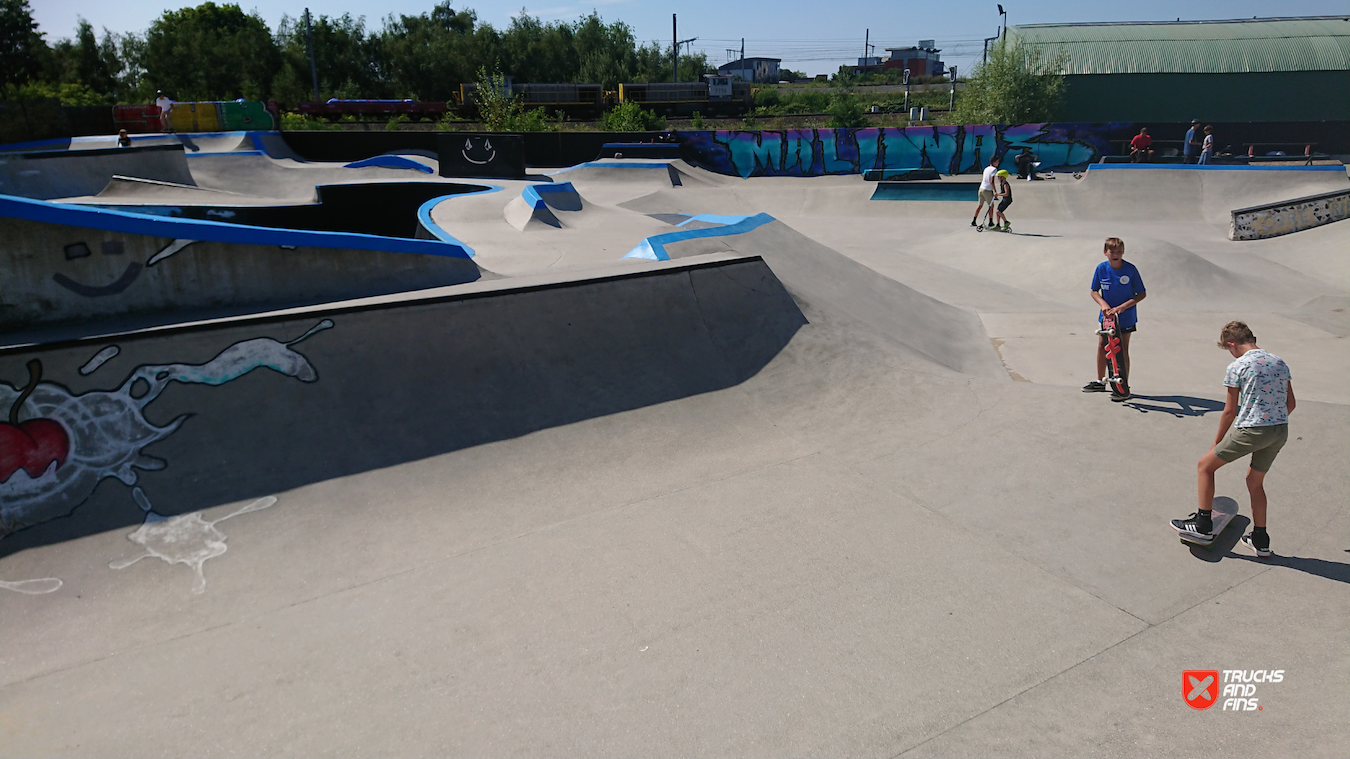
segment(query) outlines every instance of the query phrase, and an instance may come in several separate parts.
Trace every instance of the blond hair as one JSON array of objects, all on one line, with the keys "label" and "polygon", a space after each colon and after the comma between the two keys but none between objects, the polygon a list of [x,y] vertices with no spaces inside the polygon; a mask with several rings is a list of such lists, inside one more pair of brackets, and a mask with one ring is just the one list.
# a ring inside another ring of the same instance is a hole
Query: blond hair
[{"label": "blond hair", "polygon": [[1226,349],[1230,343],[1241,345],[1256,344],[1256,338],[1247,324],[1240,321],[1231,321],[1222,328],[1218,346]]},{"label": "blond hair", "polygon": [[1122,239],[1115,237],[1110,237],[1105,239],[1104,250],[1117,250],[1124,251],[1125,245]]}]

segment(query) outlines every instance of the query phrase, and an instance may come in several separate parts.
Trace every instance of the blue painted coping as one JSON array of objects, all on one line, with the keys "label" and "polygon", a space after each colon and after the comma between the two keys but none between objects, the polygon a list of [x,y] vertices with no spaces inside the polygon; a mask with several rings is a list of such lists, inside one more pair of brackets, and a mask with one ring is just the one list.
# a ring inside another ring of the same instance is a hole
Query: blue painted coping
[{"label": "blue painted coping", "polygon": [[1329,171],[1345,173],[1346,169],[1344,165],[1319,165],[1315,166],[1299,165],[1220,165],[1152,164],[1112,163],[1104,164],[1093,163],[1088,165],[1088,171],[1111,170],[1161,170],[1202,171]]},{"label": "blue painted coping", "polygon": [[38,222],[164,238],[239,244],[350,249],[422,254],[471,259],[472,252],[453,238],[430,240],[386,237],[368,234],[284,229],[191,219],[172,218],[94,207],[56,203],[0,194],[0,216]]},{"label": "blue painted coping", "polygon": [[593,161],[580,164],[553,172],[546,173],[550,176],[561,174],[583,168],[593,167],[600,168],[645,169],[669,169],[669,164],[665,162],[640,163],[631,161]]},{"label": "blue painted coping", "polygon": [[432,220],[431,212],[434,207],[442,202],[468,196],[494,193],[502,190],[502,186],[489,185],[485,189],[468,193],[463,193],[441,196],[430,199],[420,206],[418,210],[418,216],[419,222],[423,228],[441,242],[455,246],[463,250],[468,257],[472,258],[476,254],[473,249],[447,232]]},{"label": "blue painted coping", "polygon": [[622,258],[629,258],[666,261],[671,260],[664,246],[671,243],[692,239],[736,235],[751,231],[777,219],[765,213],[759,213],[751,216],[731,216],[697,215],[683,222],[679,226],[695,221],[719,222],[723,220],[737,220],[721,227],[679,231],[646,238]]},{"label": "blue painted coping", "polygon": [[399,155],[381,155],[345,164],[343,168],[381,167],[392,168],[411,169],[429,174],[434,173],[432,168],[424,164]]},{"label": "blue painted coping", "polygon": [[538,209],[546,207],[546,202],[542,199],[542,194],[577,194],[575,187],[569,182],[562,182],[558,183],[538,184],[527,185],[522,191],[522,198],[534,208]]}]

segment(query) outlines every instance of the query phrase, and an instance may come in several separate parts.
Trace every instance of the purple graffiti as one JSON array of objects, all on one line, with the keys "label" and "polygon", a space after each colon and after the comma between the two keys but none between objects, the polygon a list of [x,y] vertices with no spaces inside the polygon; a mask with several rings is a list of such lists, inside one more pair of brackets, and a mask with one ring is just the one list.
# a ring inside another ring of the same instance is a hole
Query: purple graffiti
[{"label": "purple graffiti", "polygon": [[979,173],[992,157],[1030,147],[1046,169],[1086,164],[1111,151],[1108,136],[1129,125],[1115,124],[1059,124],[1039,123],[1004,126],[984,125],[923,126],[840,129],[738,130],[679,132],[684,154],[697,166],[720,173],[737,176],[809,176],[855,174],[872,169],[902,169],[931,168],[943,174]]}]

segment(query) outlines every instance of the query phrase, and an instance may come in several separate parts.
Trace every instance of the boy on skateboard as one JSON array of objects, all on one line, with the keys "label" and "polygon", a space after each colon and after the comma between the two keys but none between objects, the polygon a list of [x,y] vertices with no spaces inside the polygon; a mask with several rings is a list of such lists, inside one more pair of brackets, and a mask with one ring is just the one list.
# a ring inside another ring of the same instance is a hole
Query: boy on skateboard
[{"label": "boy on skateboard", "polygon": [[1215,471],[1247,454],[1252,456],[1246,479],[1251,502],[1253,529],[1241,542],[1259,557],[1270,557],[1270,539],[1266,530],[1267,497],[1263,485],[1265,476],[1288,437],[1288,415],[1294,411],[1296,404],[1288,367],[1282,359],[1259,348],[1251,329],[1244,322],[1232,321],[1223,328],[1218,344],[1236,359],[1229,365],[1224,381],[1227,391],[1226,404],[1221,416],[1214,447],[1198,461],[1198,510],[1188,517],[1171,521],[1176,530],[1203,538],[1212,536],[1212,507],[1215,488]]},{"label": "boy on skateboard", "polygon": [[[1120,238],[1113,237],[1105,239],[1104,254],[1107,260],[1098,264],[1091,285],[1091,296],[1100,308],[1099,325],[1107,315],[1115,317],[1119,333],[1121,374],[1127,378],[1129,374],[1129,352],[1130,336],[1137,328],[1136,305],[1146,297],[1145,288],[1136,266],[1124,260],[1124,243]],[[1099,343],[1096,353],[1096,378],[1083,387],[1083,392],[1105,392],[1109,389],[1101,379],[1107,376],[1105,348],[1110,337],[1104,334],[1099,336]],[[1123,392],[1111,387],[1111,401],[1122,402],[1131,398],[1127,388]]]}]

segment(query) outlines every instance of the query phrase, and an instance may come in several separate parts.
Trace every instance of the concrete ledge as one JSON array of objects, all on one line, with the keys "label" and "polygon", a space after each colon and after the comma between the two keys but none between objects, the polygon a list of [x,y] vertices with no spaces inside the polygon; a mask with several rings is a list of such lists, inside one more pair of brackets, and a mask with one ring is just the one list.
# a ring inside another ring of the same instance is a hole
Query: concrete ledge
[{"label": "concrete ledge", "polygon": [[1350,218],[1350,189],[1346,189],[1283,201],[1233,210],[1229,236],[1230,240],[1246,240],[1263,239],[1287,234]]}]

